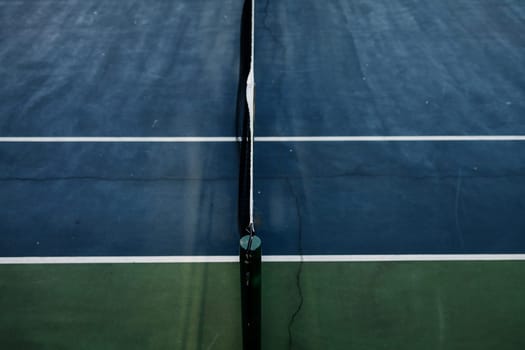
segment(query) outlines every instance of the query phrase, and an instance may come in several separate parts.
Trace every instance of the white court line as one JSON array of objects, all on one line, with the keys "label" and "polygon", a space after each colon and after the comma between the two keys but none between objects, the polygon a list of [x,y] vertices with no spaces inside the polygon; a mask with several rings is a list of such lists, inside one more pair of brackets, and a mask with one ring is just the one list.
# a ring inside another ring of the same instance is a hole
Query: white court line
[{"label": "white court line", "polygon": [[525,135],[430,135],[426,136],[299,136],[277,137],[256,137],[255,140],[261,142],[384,142],[401,141],[405,142],[424,141],[525,141]]},{"label": "white court line", "polygon": [[77,257],[0,257],[0,265],[5,264],[121,264],[144,263],[230,263],[239,261],[239,256],[95,256],[81,256]]},{"label": "white court line", "polygon": [[86,142],[99,143],[194,143],[217,142],[237,142],[241,140],[236,137],[0,137],[0,142],[7,143],[11,142],[44,143],[82,143]]},{"label": "white court line", "polygon": [[302,256],[294,255],[268,256],[263,256],[263,262],[319,262],[388,262],[405,261],[409,262],[440,261],[521,261],[525,260],[525,254],[402,254],[400,255],[306,255]]},{"label": "white court line", "polygon": [[[296,255],[270,255],[262,257],[263,262],[365,262],[398,262],[402,261],[411,262],[438,261],[525,261],[525,254],[421,254],[417,255],[306,255],[302,256]],[[4,257],[0,258],[0,265],[29,264],[129,264],[138,263],[142,264],[149,263],[235,263],[239,262],[239,256],[124,256],[120,257],[116,256],[106,256],[94,257]]]},{"label": "white court line", "polygon": [[[425,136],[260,136],[253,138],[257,142],[411,142],[432,141],[436,142],[445,141],[525,141],[525,135],[429,135]],[[18,142],[32,143],[110,143],[201,143],[238,142],[242,139],[238,137],[228,136],[226,137],[0,137],[0,143],[13,143]]]}]

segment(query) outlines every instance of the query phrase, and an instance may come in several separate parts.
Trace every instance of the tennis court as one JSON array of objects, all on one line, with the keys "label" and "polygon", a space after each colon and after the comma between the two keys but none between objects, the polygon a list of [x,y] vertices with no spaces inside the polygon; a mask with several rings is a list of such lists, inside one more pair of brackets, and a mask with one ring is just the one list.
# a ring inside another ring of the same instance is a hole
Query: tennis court
[{"label": "tennis court", "polygon": [[[253,223],[263,243],[262,286],[262,349],[524,349],[525,305],[525,41],[525,4],[518,0],[413,0],[281,0],[256,0],[254,23],[254,69],[256,86],[253,167]],[[0,241],[0,345],[7,349],[240,349],[242,345],[238,215],[240,122],[237,118],[242,0],[114,1],[0,0]]]}]

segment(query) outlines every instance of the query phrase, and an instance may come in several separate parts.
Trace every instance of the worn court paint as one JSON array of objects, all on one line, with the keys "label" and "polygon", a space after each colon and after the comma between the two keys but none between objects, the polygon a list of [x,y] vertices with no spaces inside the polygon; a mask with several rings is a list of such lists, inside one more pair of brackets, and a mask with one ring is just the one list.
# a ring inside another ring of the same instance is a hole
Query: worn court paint
[{"label": "worn court paint", "polygon": [[241,1],[229,0],[219,2],[183,0],[173,1],[156,0],[148,3],[132,0],[123,5],[120,1],[75,0],[65,3],[58,1],[4,1],[0,3],[1,78],[0,93],[0,136],[194,136],[235,135],[235,110]]},{"label": "worn court paint", "polygon": [[390,0],[360,1],[264,0],[257,2],[256,55],[256,71],[258,75],[256,131],[259,136],[415,135],[448,135],[523,134],[525,130],[525,64],[525,40],[522,34],[525,30],[525,13],[523,0],[420,1]]}]

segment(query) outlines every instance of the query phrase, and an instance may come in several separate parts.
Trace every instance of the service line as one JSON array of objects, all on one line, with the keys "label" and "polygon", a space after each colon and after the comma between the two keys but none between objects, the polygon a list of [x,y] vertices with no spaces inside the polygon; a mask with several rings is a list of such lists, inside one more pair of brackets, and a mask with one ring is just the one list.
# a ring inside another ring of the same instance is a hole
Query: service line
[{"label": "service line", "polygon": [[[257,142],[426,142],[474,141],[525,141],[525,135],[428,135],[424,136],[257,136],[253,139]],[[233,136],[203,137],[182,136],[180,137],[0,137],[0,143],[210,143],[239,142],[242,138]]]}]

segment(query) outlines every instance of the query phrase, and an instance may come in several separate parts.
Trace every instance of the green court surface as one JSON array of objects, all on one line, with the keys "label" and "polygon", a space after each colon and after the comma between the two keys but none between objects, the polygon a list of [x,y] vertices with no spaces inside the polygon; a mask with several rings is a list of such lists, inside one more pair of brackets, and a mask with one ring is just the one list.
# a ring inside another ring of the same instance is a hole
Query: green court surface
[{"label": "green court surface", "polygon": [[[509,262],[377,262],[355,263],[303,263],[264,263],[263,268],[263,349],[525,349],[525,307],[525,262]],[[188,264],[0,265],[0,343],[2,349],[236,349],[241,348],[239,270],[236,263],[196,263]],[[297,282],[299,272],[303,306],[296,312],[301,302]]]}]

